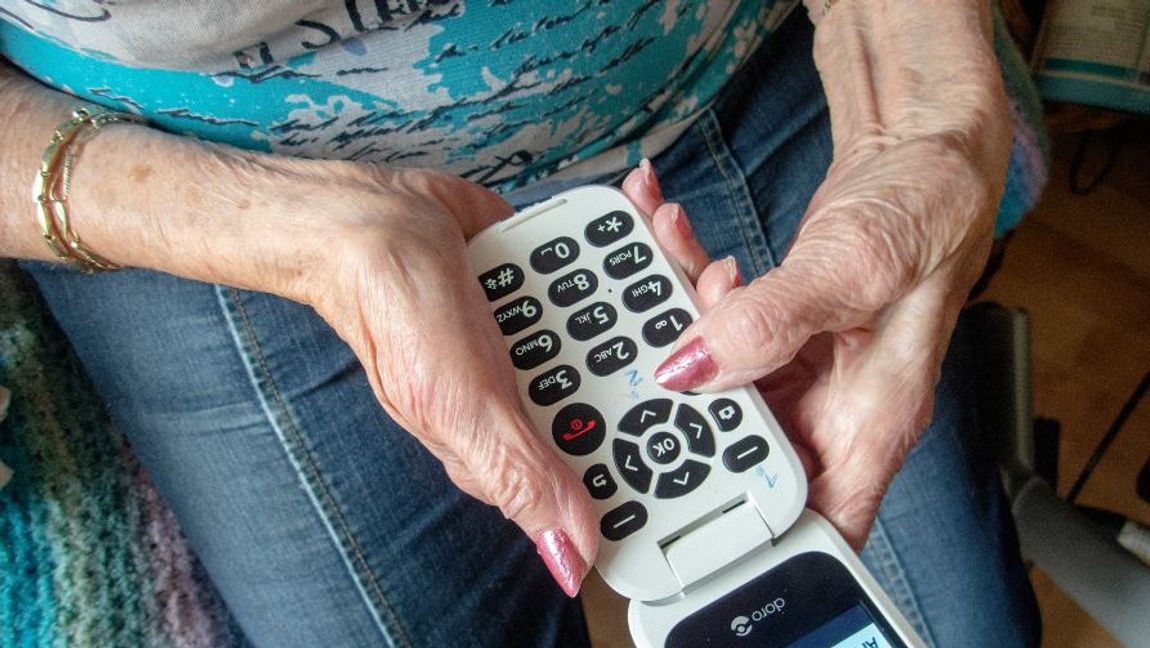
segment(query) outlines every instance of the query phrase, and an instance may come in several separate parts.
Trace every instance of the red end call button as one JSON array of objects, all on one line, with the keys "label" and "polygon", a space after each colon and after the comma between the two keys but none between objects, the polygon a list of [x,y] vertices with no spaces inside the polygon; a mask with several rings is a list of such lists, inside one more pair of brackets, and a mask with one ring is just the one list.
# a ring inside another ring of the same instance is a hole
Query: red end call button
[{"label": "red end call button", "polygon": [[591,406],[583,403],[573,403],[562,408],[555,416],[552,427],[553,440],[559,449],[571,455],[584,456],[594,452],[602,443],[605,437],[606,427],[604,419],[598,410]]}]

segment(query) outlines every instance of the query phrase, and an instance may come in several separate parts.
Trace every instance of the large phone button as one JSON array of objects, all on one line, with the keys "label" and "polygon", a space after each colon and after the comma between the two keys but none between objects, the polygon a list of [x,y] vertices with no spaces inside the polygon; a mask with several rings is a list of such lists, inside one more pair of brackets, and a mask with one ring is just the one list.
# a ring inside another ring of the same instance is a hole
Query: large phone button
[{"label": "large phone button", "polygon": [[541,406],[548,406],[556,403],[577,391],[581,382],[580,374],[575,368],[568,365],[560,365],[534,378],[530,384],[528,391],[532,401]]},{"label": "large phone button", "polygon": [[595,451],[605,439],[605,422],[600,412],[592,406],[584,403],[573,403],[562,408],[553,419],[552,428],[553,439],[556,446],[566,453],[577,456],[587,455]]},{"label": "large phone button", "polygon": [[627,287],[623,291],[623,302],[628,310],[638,313],[643,312],[665,301],[672,295],[672,283],[666,277],[659,275],[652,275]]},{"label": "large phone button", "polygon": [[542,316],[542,306],[538,300],[530,296],[525,296],[499,307],[495,312],[495,317],[502,333],[506,336],[519,332],[539,321]]},{"label": "large phone button", "polygon": [[622,211],[613,211],[590,222],[586,227],[584,232],[587,239],[591,244],[597,247],[603,247],[621,239],[626,236],[633,230],[634,222],[630,215]]},{"label": "large phone button", "polygon": [[745,471],[767,458],[769,451],[769,443],[761,437],[751,435],[738,441],[727,448],[723,454],[723,463],[730,470],[737,473]]},{"label": "large phone button", "polygon": [[742,417],[741,409],[735,401],[727,398],[720,398],[711,403],[708,409],[712,417],[720,429],[725,432],[733,430],[741,423]]},{"label": "large phone button", "polygon": [[555,280],[548,289],[548,295],[551,301],[558,306],[563,307],[569,306],[574,304],[595,292],[598,285],[598,280],[595,274],[589,270],[584,269],[574,271]]},{"label": "large phone button", "polygon": [[646,430],[655,425],[668,421],[673,404],[670,399],[662,398],[645,401],[634,407],[623,416],[618,425],[620,431],[636,436],[641,436]]},{"label": "large phone button", "polygon": [[495,301],[513,292],[523,285],[525,277],[523,272],[516,264],[506,263],[479,275],[479,280],[489,301]]},{"label": "large phone button", "polygon": [[537,247],[531,254],[529,260],[533,269],[542,274],[547,274],[555,271],[573,262],[579,256],[579,245],[575,240],[569,237],[561,237]]},{"label": "large phone button", "polygon": [[567,331],[575,340],[586,341],[610,329],[617,320],[617,311],[613,306],[605,302],[597,302],[574,313],[567,321]]},{"label": "large phone button", "polygon": [[610,498],[617,490],[617,485],[610,473],[606,464],[599,463],[594,465],[587,469],[583,477],[583,482],[589,493],[595,499],[602,500]]},{"label": "large phone button", "polygon": [[659,431],[650,436],[645,443],[648,457],[656,464],[665,465],[671,463],[681,455],[682,446],[680,440],[674,435],[666,431]]},{"label": "large phone button", "polygon": [[706,457],[712,457],[715,452],[715,442],[710,427],[702,415],[696,410],[685,404],[681,404],[678,409],[675,418],[675,426],[686,436],[688,448],[693,453]]},{"label": "large phone button", "polygon": [[687,460],[676,470],[660,475],[654,493],[656,498],[665,499],[679,497],[687,494],[699,486],[709,473],[710,467],[703,463],[691,460]]},{"label": "large phone button", "polygon": [[642,336],[647,343],[654,347],[663,347],[673,343],[691,322],[692,318],[688,312],[680,308],[674,308],[646,322],[642,329]]},{"label": "large phone button", "polygon": [[588,352],[586,360],[587,366],[591,373],[601,377],[609,375],[628,365],[634,361],[638,353],[638,348],[635,342],[625,337],[615,337],[593,348]]},{"label": "large phone button", "polygon": [[604,261],[603,267],[607,275],[614,279],[623,279],[641,271],[651,264],[653,257],[652,248],[641,242],[634,242],[608,254]]},{"label": "large phone button", "polygon": [[629,501],[606,513],[602,518],[600,528],[603,536],[608,540],[619,541],[641,529],[647,523],[648,517],[646,509],[639,502]]},{"label": "large phone button", "polygon": [[641,457],[641,451],[638,445],[624,440],[616,439],[613,446],[616,468],[628,485],[643,494],[648,491],[653,474],[652,470],[646,465]]},{"label": "large phone button", "polygon": [[541,330],[513,344],[509,353],[515,367],[522,370],[532,369],[555,357],[559,352],[561,345],[558,335],[548,330]]}]

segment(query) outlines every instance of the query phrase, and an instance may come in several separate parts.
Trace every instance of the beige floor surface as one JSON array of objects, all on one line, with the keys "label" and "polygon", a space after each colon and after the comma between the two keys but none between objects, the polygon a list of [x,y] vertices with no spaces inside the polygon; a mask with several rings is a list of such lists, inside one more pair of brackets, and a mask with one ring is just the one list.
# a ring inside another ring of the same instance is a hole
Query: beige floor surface
[{"label": "beige floor surface", "polygon": [[[1128,127],[1116,166],[1104,184],[1089,196],[1074,196],[1068,189],[1068,169],[1079,136],[1067,136],[1057,140],[1051,183],[1040,205],[1016,234],[1001,272],[987,295],[1000,302],[1027,308],[1032,321],[1035,414],[1056,418],[1062,424],[1058,493],[1066,495],[1105,431],[1150,365],[1150,124],[1144,123]],[[1144,524],[1150,524],[1150,505],[1135,495],[1136,474],[1150,455],[1150,399],[1145,399],[1135,411],[1079,496],[1079,503],[1120,512]],[[1103,648],[1121,645],[1070,600],[1040,569],[1031,573],[1042,611],[1045,648]]]}]

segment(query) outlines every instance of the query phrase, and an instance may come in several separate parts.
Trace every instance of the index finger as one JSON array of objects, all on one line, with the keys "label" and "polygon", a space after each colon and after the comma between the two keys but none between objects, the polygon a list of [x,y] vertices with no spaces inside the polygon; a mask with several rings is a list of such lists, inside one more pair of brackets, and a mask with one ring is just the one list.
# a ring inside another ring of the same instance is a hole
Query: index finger
[{"label": "index finger", "polygon": [[676,351],[656,369],[656,382],[671,390],[717,391],[752,382],[791,361],[799,350],[812,336],[825,331],[838,331],[861,325],[873,316],[858,309],[844,293],[845,288],[826,276],[783,265],[757,279],[748,286],[734,289],[713,308],[704,314],[683,333]]}]

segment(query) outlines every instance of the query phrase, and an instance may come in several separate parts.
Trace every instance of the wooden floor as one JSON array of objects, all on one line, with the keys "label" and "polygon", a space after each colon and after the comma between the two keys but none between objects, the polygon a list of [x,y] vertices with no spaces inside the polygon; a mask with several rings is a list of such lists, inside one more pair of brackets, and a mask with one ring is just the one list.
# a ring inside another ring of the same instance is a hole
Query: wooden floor
[{"label": "wooden floor", "polygon": [[[1072,135],[1055,141],[1055,161],[1050,184],[1041,204],[1016,231],[1003,266],[984,297],[1027,310],[1031,317],[1035,415],[1057,418],[1062,424],[1058,492],[1065,495],[1106,429],[1150,365],[1150,125],[1145,124],[1128,130],[1118,162],[1104,184],[1089,196],[1074,196],[1068,189],[1068,168],[1078,138]],[[1150,524],[1150,505],[1136,497],[1135,476],[1150,454],[1150,403],[1147,399],[1137,409],[1081,494],[1079,502],[1120,512],[1145,524]],[[1120,645],[1061,592],[1041,570],[1031,573],[1044,619],[1044,648],[1103,648]],[[600,648],[631,646],[626,628],[625,603],[593,576],[583,590],[594,645]]]},{"label": "wooden floor", "polygon": [[[1035,414],[1059,419],[1062,427],[1058,492],[1065,496],[1098,442],[1150,365],[1150,124],[1144,123],[1127,129],[1116,167],[1102,186],[1088,196],[1077,196],[1068,191],[1068,169],[1079,136],[1069,136],[1056,140],[1051,182],[1040,205],[1017,232],[1010,245],[1006,262],[987,294],[1001,303],[1025,307],[1031,316]],[[1150,455],[1150,401],[1148,397],[1139,405],[1081,493],[1079,503],[1120,512],[1144,524],[1150,524],[1150,505],[1135,495],[1136,474]],[[1109,647],[1120,644],[1084,613],[1038,569],[1031,574],[1043,614],[1045,648]]]}]

